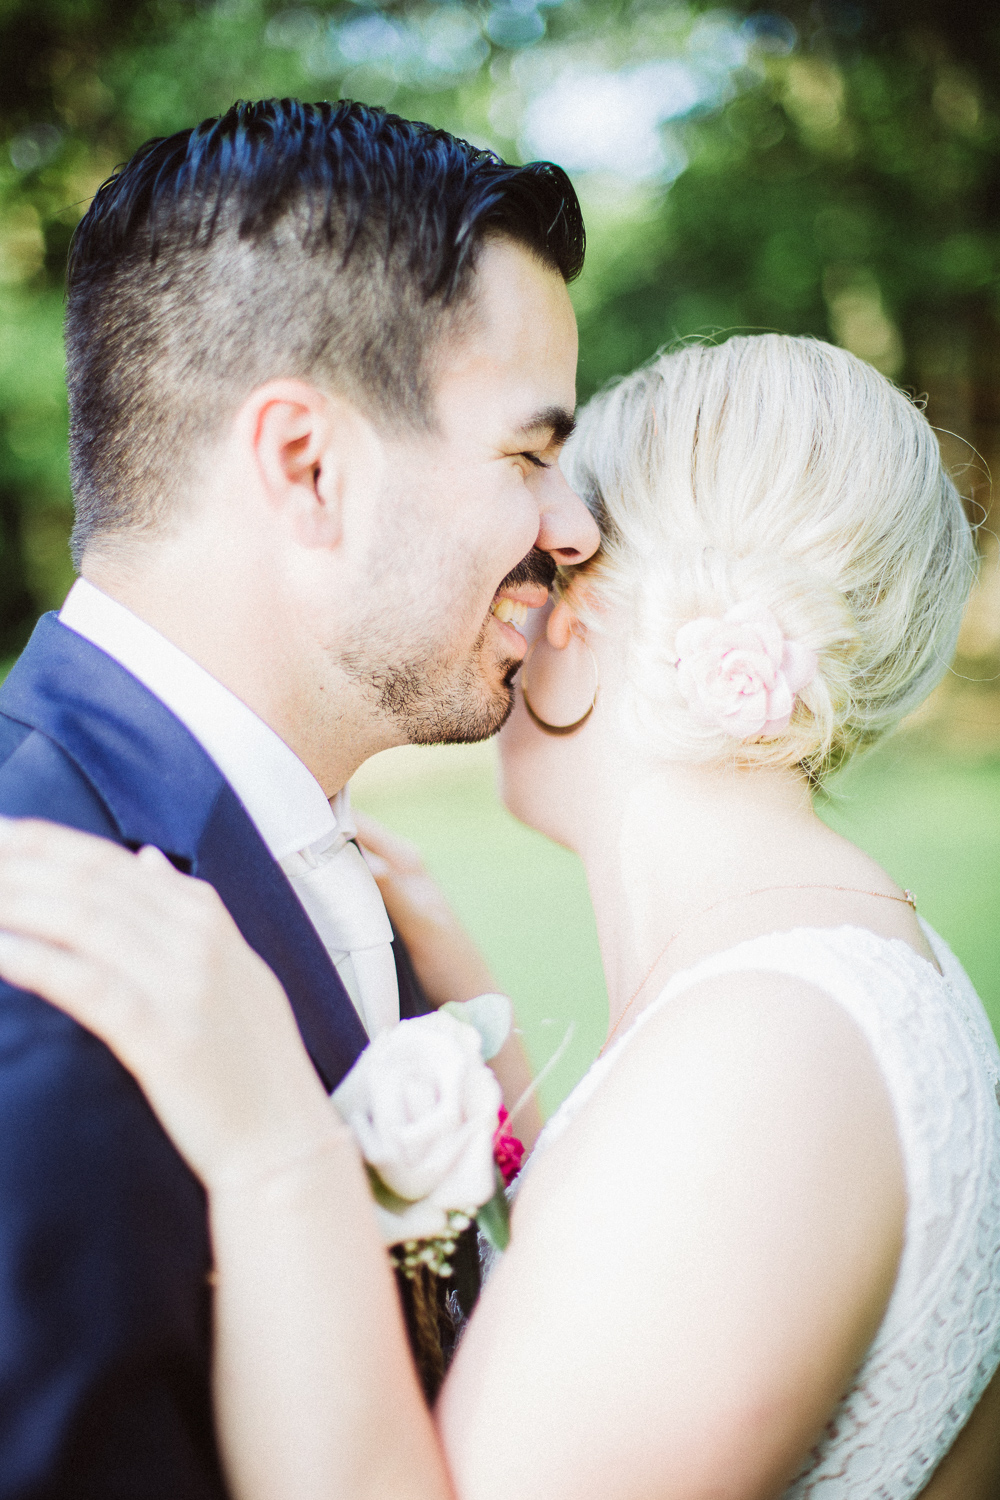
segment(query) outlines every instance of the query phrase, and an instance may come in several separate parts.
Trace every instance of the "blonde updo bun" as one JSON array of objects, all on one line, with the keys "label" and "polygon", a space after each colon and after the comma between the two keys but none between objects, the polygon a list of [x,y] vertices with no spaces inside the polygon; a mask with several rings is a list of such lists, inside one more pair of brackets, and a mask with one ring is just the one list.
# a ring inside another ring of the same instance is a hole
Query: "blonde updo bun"
[{"label": "blonde updo bun", "polygon": [[[593,399],[583,412],[566,459],[569,480],[591,506],[602,527],[603,545],[594,561],[561,580],[562,591],[592,629],[600,630],[608,608],[628,620],[631,683],[638,730],[650,751],[672,760],[799,766],[815,782],[885,734],[924,699],[949,666],[975,567],[974,544],[958,493],[944,470],[936,438],[923,413],[882,375],[845,351],[812,339],[768,335],[732,338],[718,346],[692,345],[662,356]],[[819,670],[798,696],[789,726],[779,734],[739,742],[691,712],[678,687],[673,644],[679,627],[698,617],[718,617],[744,603],[771,611],[785,637],[816,652]]]}]

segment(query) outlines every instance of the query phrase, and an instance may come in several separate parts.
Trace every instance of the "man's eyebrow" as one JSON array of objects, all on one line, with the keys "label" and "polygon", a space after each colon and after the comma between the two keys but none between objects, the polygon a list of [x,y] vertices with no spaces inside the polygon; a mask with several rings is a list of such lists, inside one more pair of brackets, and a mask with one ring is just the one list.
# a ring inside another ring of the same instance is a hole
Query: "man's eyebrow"
[{"label": "man's eyebrow", "polygon": [[563,446],[574,430],[577,423],[572,413],[559,406],[553,406],[538,411],[519,427],[517,434],[521,438],[548,431],[551,435],[550,446]]}]

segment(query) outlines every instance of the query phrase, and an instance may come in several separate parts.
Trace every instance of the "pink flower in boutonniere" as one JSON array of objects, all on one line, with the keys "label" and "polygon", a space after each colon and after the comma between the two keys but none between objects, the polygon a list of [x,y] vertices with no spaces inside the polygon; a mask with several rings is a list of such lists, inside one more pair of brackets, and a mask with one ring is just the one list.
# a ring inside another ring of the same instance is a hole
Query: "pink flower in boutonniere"
[{"label": "pink flower in boutonniere", "polygon": [[495,1163],[503,1179],[505,1186],[509,1186],[521,1169],[525,1152],[524,1144],[507,1128],[508,1112],[505,1107],[501,1106],[498,1113],[498,1125],[493,1137],[493,1155]]},{"label": "pink flower in boutonniere", "polygon": [[705,722],[719,728],[732,737],[742,740],[778,734],[789,726],[796,695],[814,679],[819,663],[815,652],[800,643],[786,639],[771,612],[759,606],[743,604],[730,609],[721,619],[701,617],[679,628],[675,641],[678,684],[691,709]]}]

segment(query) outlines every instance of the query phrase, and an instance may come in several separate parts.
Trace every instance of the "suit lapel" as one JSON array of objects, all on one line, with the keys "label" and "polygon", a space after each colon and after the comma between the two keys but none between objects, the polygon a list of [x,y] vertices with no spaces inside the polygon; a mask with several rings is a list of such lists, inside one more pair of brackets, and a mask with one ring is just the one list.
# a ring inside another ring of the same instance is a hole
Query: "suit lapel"
[{"label": "suit lapel", "polygon": [[216,888],[247,941],[263,957],[289,994],[303,1040],[328,1091],[336,1087],[366,1045],[369,1039],[321,940],[231,788],[224,782],[210,814],[198,851],[194,872]]},{"label": "suit lapel", "polygon": [[95,646],[48,615],[41,619],[26,649],[0,691],[0,711],[46,735],[74,761],[107,807],[125,844],[135,848],[151,842],[168,854],[178,865],[214,885],[247,941],[273,970],[286,990],[307,1048],[327,1088],[335,1087],[367,1042],[366,1034],[328,955],[304,911],[239,800],[206,752],[175,716],[128,671]]}]

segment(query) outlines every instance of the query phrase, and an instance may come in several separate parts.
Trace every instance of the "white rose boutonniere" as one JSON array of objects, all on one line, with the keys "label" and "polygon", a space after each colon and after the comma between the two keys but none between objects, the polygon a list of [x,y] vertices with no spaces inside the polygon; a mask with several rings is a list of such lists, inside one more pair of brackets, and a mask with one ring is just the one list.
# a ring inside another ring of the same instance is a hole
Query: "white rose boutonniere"
[{"label": "white rose boutonniere", "polygon": [[421,1265],[448,1276],[455,1237],[476,1217],[484,1234],[501,1250],[507,1243],[507,1204],[493,1150],[502,1098],[499,1084],[484,1062],[499,1050],[511,1026],[511,1002],[503,995],[485,995],[464,1004],[448,1004],[435,1013],[405,1021],[375,1038],[334,1093],[332,1100],[350,1127],[366,1163],[384,1241],[394,1252],[395,1263],[410,1275]]}]

